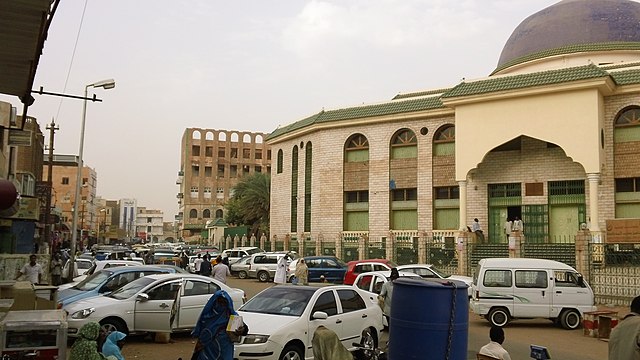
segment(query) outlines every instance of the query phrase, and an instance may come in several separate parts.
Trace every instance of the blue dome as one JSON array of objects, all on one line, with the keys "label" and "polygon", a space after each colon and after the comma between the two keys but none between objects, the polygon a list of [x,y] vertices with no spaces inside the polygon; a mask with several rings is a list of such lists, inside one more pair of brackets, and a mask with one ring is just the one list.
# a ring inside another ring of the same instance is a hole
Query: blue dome
[{"label": "blue dome", "polygon": [[[611,43],[640,43],[640,3],[627,0],[563,0],[528,17],[515,29],[503,48],[498,64],[498,69],[526,61],[526,56],[552,49],[564,48],[576,45]],[[564,53],[573,52],[569,50]]]}]

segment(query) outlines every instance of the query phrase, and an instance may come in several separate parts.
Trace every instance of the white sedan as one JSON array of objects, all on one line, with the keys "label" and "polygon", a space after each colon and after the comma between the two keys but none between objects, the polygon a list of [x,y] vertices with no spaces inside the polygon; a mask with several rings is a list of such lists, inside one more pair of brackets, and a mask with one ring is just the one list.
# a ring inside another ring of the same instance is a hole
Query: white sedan
[{"label": "white sedan", "polygon": [[256,295],[240,308],[239,313],[248,327],[249,333],[235,347],[234,359],[243,360],[292,360],[313,359],[312,344],[313,335],[318,326],[322,325],[335,332],[345,347],[354,350],[353,342],[357,342],[371,346],[377,344],[383,326],[381,309],[366,298],[363,292],[352,286],[341,285],[321,287],[290,285],[277,285],[266,289]]},{"label": "white sedan", "polygon": [[440,271],[430,264],[409,264],[405,265],[401,265],[396,268],[400,271],[412,272],[417,274],[426,279],[444,279],[462,281],[468,286],[467,290],[469,298],[471,298],[472,292],[472,288],[473,278],[468,276],[458,275],[449,275],[444,273]]},{"label": "white sedan", "polygon": [[[68,312],[68,336],[73,337],[77,336],[79,329],[88,322],[94,321],[100,323],[103,329],[108,332],[116,330],[124,333],[147,332],[168,332],[174,330],[184,330],[193,328],[204,306],[208,300],[216,291],[221,289],[228,292],[234,304],[234,308],[238,309],[245,302],[245,294],[243,290],[230,287],[212,278],[193,274],[178,273],[176,274],[161,274],[145,276],[135,280],[106,296],[99,296],[76,302],[62,308]],[[177,299],[176,308],[172,308]]]}]

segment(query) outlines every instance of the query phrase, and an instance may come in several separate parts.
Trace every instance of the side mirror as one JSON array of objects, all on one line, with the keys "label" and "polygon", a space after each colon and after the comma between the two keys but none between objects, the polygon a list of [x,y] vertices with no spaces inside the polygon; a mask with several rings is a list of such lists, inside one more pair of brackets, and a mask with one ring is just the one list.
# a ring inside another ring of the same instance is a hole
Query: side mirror
[{"label": "side mirror", "polygon": [[149,299],[149,295],[145,293],[141,293],[137,295],[136,300],[142,302],[148,301]]},{"label": "side mirror", "polygon": [[583,276],[580,274],[578,274],[577,281],[578,285],[581,287],[586,287]]},{"label": "side mirror", "polygon": [[325,320],[328,318],[328,314],[326,312],[318,311],[317,311],[312,314],[312,319],[316,320],[320,319]]}]

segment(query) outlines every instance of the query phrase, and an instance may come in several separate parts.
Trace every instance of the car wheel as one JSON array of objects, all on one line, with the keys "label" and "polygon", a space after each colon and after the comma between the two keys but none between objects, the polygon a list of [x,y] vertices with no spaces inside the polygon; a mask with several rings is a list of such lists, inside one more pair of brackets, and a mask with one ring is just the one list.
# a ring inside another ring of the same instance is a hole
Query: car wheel
[{"label": "car wheel", "polygon": [[128,334],[127,328],[125,324],[122,320],[114,318],[108,318],[106,319],[105,319],[100,322],[101,328],[104,332],[108,334],[114,331],[118,331],[124,333],[124,334]]},{"label": "car wheel", "polygon": [[504,308],[495,308],[490,311],[489,316],[489,320],[492,325],[500,327],[506,326],[510,319],[509,311]]},{"label": "car wheel", "polygon": [[580,325],[581,319],[579,312],[573,309],[569,310],[565,310],[560,317],[560,321],[561,325],[564,329],[571,330],[577,329]]},{"label": "car wheel", "polygon": [[287,345],[283,350],[279,358],[279,360],[303,360],[304,358],[303,352],[299,347],[292,345]]},{"label": "car wheel", "polygon": [[288,278],[288,282],[290,283],[293,283],[296,278],[295,276],[292,276]]},{"label": "car wheel", "polygon": [[241,271],[238,273],[238,277],[241,279],[245,279],[249,276],[248,275],[245,271]]},{"label": "car wheel", "polygon": [[362,333],[360,344],[362,348],[357,351],[357,358],[365,360],[370,360],[375,359],[377,343],[375,338],[369,329],[365,329]]},{"label": "car wheel", "polygon": [[257,274],[257,277],[260,282],[268,282],[270,278],[268,272],[262,271]]}]

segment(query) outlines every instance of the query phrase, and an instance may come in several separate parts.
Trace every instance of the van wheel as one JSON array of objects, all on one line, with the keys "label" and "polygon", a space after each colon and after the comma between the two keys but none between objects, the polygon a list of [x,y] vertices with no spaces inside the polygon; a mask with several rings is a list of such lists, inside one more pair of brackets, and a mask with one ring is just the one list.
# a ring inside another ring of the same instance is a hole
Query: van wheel
[{"label": "van wheel", "polygon": [[571,330],[577,329],[580,325],[581,321],[580,313],[573,309],[569,309],[571,310],[566,310],[562,313],[560,317],[560,321],[561,325],[564,329]]},{"label": "van wheel", "polygon": [[490,311],[489,315],[489,319],[488,319],[492,325],[500,327],[506,326],[510,320],[510,316],[508,311],[504,308],[495,308]]},{"label": "van wheel", "polygon": [[260,282],[268,282],[270,277],[269,278],[269,273],[264,271],[262,271],[257,274],[257,277]]}]

